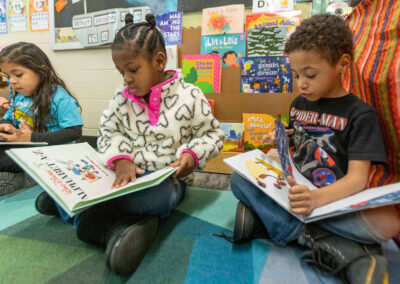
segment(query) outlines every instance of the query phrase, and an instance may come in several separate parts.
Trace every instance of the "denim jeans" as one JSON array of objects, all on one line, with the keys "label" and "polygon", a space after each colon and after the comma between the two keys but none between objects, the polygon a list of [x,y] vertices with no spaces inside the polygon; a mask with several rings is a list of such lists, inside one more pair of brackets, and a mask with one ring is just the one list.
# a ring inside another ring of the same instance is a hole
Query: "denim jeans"
[{"label": "denim jeans", "polygon": [[[169,216],[177,204],[184,198],[186,186],[182,186],[183,182],[180,182],[176,179],[168,178],[159,184],[153,187],[135,192],[107,201],[113,208],[117,208],[125,214],[133,216],[158,216],[162,218]],[[71,218],[61,207],[57,205],[61,218],[65,222],[74,225],[75,229],[78,227],[80,214],[78,214]],[[150,173],[149,171],[142,175],[142,176]]]},{"label": "denim jeans", "polygon": [[[266,228],[271,238],[275,243],[283,245],[296,240],[303,234],[305,228],[305,224],[284,209],[249,181],[238,174],[234,172],[231,177],[231,186],[234,196],[255,212],[259,216]],[[329,231],[348,239],[363,243],[373,243],[379,240],[373,238],[360,220],[357,212],[321,220],[316,222],[319,226]]]}]

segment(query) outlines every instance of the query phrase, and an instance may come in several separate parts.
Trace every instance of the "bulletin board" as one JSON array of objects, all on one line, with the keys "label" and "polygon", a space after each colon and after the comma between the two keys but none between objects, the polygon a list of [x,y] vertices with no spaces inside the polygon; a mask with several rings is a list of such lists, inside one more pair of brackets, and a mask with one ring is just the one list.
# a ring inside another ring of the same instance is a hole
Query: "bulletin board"
[{"label": "bulletin board", "polygon": [[[161,1],[157,0],[49,0],[50,32],[50,42],[52,50],[77,49],[83,48],[76,37],[74,35],[72,28],[72,17],[75,15],[79,15],[96,12],[109,9],[148,6],[153,14],[159,14],[177,11],[177,0],[165,0]],[[60,5],[61,2],[63,9],[57,12],[56,5]]]},{"label": "bulletin board", "polygon": [[[297,86],[293,83],[293,93],[240,93],[240,67],[223,67],[221,81],[221,93],[205,93],[206,98],[214,100],[214,116],[221,122],[242,122],[242,113],[248,113],[286,114],[288,116],[290,104],[299,93]],[[201,29],[195,29],[191,30],[184,30],[182,36],[182,43],[178,49],[178,66],[181,66],[181,55],[186,54],[199,54],[201,43]],[[228,173],[232,173],[232,170],[222,160],[237,154],[227,152],[223,152],[217,157],[208,162],[206,167],[203,171],[207,172]]]}]

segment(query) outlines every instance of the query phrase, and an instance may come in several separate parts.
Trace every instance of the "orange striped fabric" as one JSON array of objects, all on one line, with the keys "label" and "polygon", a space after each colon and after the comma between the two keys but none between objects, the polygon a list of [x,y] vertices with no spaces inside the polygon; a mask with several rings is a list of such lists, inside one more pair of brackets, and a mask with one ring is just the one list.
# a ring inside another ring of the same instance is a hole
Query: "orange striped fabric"
[{"label": "orange striped fabric", "polygon": [[353,68],[344,76],[343,81],[345,88],[358,96],[364,101],[373,106],[376,110],[381,124],[382,132],[388,155],[388,166],[372,166],[369,183],[369,187],[382,185],[400,181],[400,42],[400,0],[363,0],[354,9],[347,19],[354,35],[355,52]]}]

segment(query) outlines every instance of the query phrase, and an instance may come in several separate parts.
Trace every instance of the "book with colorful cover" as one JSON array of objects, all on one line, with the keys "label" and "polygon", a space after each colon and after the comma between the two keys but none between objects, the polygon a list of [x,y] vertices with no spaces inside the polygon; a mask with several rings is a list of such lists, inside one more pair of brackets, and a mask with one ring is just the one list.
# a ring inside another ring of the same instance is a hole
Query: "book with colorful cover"
[{"label": "book with colorful cover", "polygon": [[201,49],[200,53],[202,54],[219,53],[222,59],[222,67],[239,67],[239,58],[245,56],[246,48],[246,33],[236,33],[234,34],[208,35],[201,36]]},{"label": "book with colorful cover", "polygon": [[289,119],[289,115],[272,114],[250,113],[243,113],[244,135],[244,151],[248,151],[256,149],[260,149],[265,153],[275,146],[273,145],[262,144],[262,137],[275,130],[275,126],[274,121],[278,119],[282,121],[286,125],[288,125]]},{"label": "book with colorful cover", "polygon": [[243,57],[241,60],[241,93],[292,93],[292,72],[290,66],[289,61],[287,56],[265,56],[261,57]]},{"label": "book with colorful cover", "polygon": [[249,29],[254,28],[271,27],[282,26],[287,27],[287,37],[289,37],[291,33],[293,33],[296,27],[300,24],[301,16],[301,10],[294,10],[292,11],[286,11],[271,13],[259,13],[251,14],[246,16],[246,32],[247,34]]},{"label": "book with colorful cover", "polygon": [[102,163],[98,153],[88,143],[77,143],[51,146],[9,149],[5,152],[43,188],[71,217],[95,204],[137,191],[152,187],[159,184],[174,172],[177,168],[168,167],[144,176],[138,177],[135,182],[131,182],[124,186],[117,189],[112,189],[112,185],[115,179],[115,172]]},{"label": "book with colorful cover", "polygon": [[[298,184],[303,184],[309,187],[310,191],[317,188],[299,172],[291,159],[287,145],[277,144],[281,161],[283,160],[287,161],[284,171],[282,164],[276,161],[258,149],[240,154],[223,160],[224,162],[236,172],[248,180],[282,207],[303,222],[308,223],[327,218],[352,212],[392,204],[400,203],[400,183],[398,182],[393,184],[367,189],[343,199],[335,201],[315,209],[307,216],[295,214],[290,211],[290,206],[288,196],[288,192],[290,187],[286,179],[289,175],[293,177]],[[283,125],[276,125],[277,142],[287,140]]]},{"label": "book with colorful cover", "polygon": [[223,148],[221,152],[244,152],[244,138],[243,140],[244,124],[242,123],[229,123],[221,122],[220,124],[225,136],[224,144]]},{"label": "book with colorful cover", "polygon": [[184,78],[185,82],[193,84],[197,86],[205,93],[220,93],[221,74],[222,70],[221,65],[221,58],[219,54],[196,54],[194,55],[182,55],[182,74]]},{"label": "book with colorful cover", "polygon": [[247,49],[247,57],[260,56],[273,56],[284,55],[284,47],[286,42],[287,34],[287,26],[278,26],[274,27],[251,28],[248,30]]},{"label": "book with colorful cover", "polygon": [[181,44],[182,36],[182,11],[178,11],[174,12],[165,13],[160,15],[156,15],[156,24],[162,34],[165,41],[165,45],[176,45]]},{"label": "book with colorful cover", "polygon": [[236,4],[234,5],[230,5],[215,7],[207,8],[202,10],[202,35],[220,34],[229,33],[242,33],[244,26],[244,4]]}]

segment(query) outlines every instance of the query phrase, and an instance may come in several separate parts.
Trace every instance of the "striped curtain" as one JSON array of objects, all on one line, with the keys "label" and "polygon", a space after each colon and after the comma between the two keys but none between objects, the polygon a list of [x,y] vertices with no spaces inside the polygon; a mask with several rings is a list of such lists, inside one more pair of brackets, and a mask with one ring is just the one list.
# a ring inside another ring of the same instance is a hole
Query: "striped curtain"
[{"label": "striped curtain", "polygon": [[345,88],[352,92],[375,108],[378,114],[388,155],[388,166],[372,167],[370,177],[369,186],[372,187],[400,181],[400,42],[400,0],[362,0],[354,9],[347,19],[354,35],[355,54],[353,68],[344,76],[343,81]]}]

